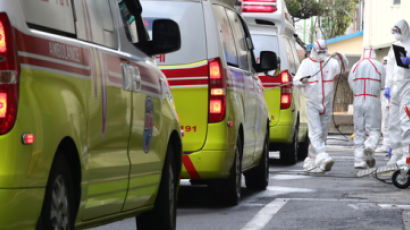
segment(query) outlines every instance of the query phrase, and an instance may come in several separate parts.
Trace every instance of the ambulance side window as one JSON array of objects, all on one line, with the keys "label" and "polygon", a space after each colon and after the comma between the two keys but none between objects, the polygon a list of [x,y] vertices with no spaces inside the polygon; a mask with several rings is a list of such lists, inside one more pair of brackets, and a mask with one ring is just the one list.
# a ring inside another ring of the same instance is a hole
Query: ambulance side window
[{"label": "ambulance side window", "polygon": [[110,48],[117,49],[117,42],[116,33],[114,27],[113,18],[111,13],[109,1],[107,0],[87,0],[86,3],[87,7],[84,11],[84,13],[89,20],[90,20],[89,37],[84,39]]},{"label": "ambulance side window", "polygon": [[218,28],[219,34],[223,44],[224,53],[226,60],[229,65],[238,66],[238,60],[236,51],[234,38],[233,33],[229,24],[225,9],[225,8],[220,6],[214,5],[214,8],[215,16],[217,20],[218,24]]},{"label": "ambulance side window", "polygon": [[243,26],[241,21],[236,13],[230,10],[227,10],[228,18],[233,31],[234,31],[234,39],[235,41],[238,58],[239,64],[239,68],[249,71],[250,69],[250,52],[247,47],[245,38],[246,38]]}]

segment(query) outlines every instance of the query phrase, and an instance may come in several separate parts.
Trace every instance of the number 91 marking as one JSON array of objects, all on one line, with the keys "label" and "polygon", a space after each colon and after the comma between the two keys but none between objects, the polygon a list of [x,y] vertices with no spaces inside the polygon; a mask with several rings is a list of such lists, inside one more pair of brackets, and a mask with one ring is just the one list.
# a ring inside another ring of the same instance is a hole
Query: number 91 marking
[{"label": "number 91 marking", "polygon": [[195,132],[193,133],[197,132],[197,126],[181,126],[181,130],[185,131],[185,133],[191,132]]}]

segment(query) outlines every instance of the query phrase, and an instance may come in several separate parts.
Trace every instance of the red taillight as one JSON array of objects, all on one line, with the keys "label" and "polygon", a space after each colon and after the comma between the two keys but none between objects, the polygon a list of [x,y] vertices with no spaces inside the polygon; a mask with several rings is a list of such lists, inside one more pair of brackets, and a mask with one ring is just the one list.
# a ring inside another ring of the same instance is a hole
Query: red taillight
[{"label": "red taillight", "polygon": [[24,134],[23,137],[23,143],[27,145],[30,145],[34,143],[34,135],[30,133],[31,134]]},{"label": "red taillight", "polygon": [[242,12],[249,13],[272,13],[277,11],[277,10],[276,6],[266,5],[257,5],[251,4],[253,5],[244,5],[242,8]]},{"label": "red taillight", "polygon": [[276,2],[276,0],[244,0],[241,2],[245,3],[242,5],[242,12],[249,13],[272,13],[277,11]]},{"label": "red taillight", "polygon": [[226,85],[225,81],[222,67],[221,63],[219,59],[214,59],[209,61],[209,120],[208,118],[209,123],[219,122],[223,120],[225,116],[226,104]]},{"label": "red taillight", "polygon": [[281,92],[281,97],[280,102],[281,100],[280,108],[283,109],[287,109],[291,106],[292,98],[292,86],[291,81],[292,83],[292,78],[287,71],[282,71],[279,76],[281,79],[281,85],[282,83]]},{"label": "red taillight", "polygon": [[18,89],[18,83],[19,65],[17,59],[13,33],[8,17],[5,13],[0,13],[0,135],[8,132],[14,125],[17,113]]}]

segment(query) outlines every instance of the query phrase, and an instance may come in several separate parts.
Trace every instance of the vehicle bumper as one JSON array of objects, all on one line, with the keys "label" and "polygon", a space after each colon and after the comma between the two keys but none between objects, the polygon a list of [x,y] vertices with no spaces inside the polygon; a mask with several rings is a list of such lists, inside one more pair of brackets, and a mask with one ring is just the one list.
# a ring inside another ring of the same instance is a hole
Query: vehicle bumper
[{"label": "vehicle bumper", "polygon": [[17,229],[22,230],[32,230],[36,229],[36,225],[41,212],[43,199],[45,191],[45,188],[27,188],[23,189],[0,189],[0,202],[1,206],[0,213],[0,223],[1,229],[6,230],[13,230]]},{"label": "vehicle bumper", "polygon": [[231,165],[233,161],[234,157],[234,151],[221,150],[217,151],[211,151],[204,150],[188,154],[184,154],[183,159],[183,166],[181,172],[181,179],[215,179],[226,178],[229,176]]}]

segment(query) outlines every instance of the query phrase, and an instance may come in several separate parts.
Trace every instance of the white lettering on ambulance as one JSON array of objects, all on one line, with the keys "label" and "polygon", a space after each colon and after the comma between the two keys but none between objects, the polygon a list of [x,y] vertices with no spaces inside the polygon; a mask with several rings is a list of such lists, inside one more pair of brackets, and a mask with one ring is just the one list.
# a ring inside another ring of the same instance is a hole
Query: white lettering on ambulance
[{"label": "white lettering on ambulance", "polygon": [[50,55],[58,58],[79,63],[81,62],[81,58],[80,49],[76,47],[68,46],[65,45],[65,44],[54,42],[50,42],[49,45],[49,51]]}]

